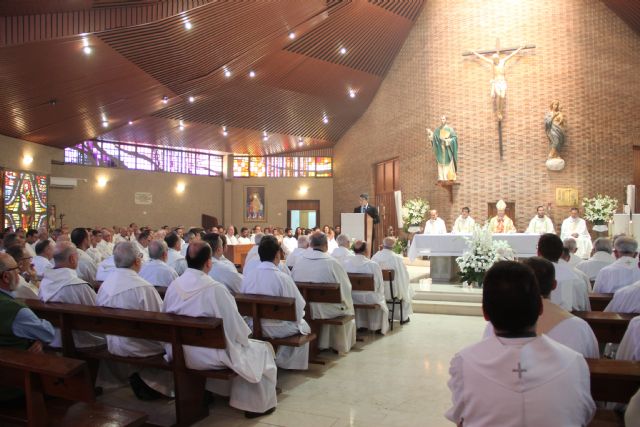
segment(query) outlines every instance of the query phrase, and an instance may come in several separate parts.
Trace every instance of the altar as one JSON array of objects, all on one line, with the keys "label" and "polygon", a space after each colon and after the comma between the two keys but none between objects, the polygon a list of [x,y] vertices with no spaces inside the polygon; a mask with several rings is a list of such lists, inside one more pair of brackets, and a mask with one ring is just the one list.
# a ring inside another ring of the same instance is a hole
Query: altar
[{"label": "altar", "polygon": [[[471,238],[471,234],[451,234],[429,235],[418,234],[414,236],[408,251],[408,257],[413,261],[419,256],[442,257],[454,257],[461,256],[467,249],[467,239]],[[512,234],[494,234],[492,239],[507,242],[513,250],[515,256],[521,258],[537,256],[537,245],[540,235],[536,234],[514,233]]]}]

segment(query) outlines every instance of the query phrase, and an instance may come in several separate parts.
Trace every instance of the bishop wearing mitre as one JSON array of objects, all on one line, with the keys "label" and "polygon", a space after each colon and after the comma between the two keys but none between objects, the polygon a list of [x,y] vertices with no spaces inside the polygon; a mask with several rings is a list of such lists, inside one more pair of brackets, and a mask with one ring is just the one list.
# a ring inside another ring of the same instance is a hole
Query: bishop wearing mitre
[{"label": "bishop wearing mitre", "polygon": [[492,218],[489,223],[489,231],[493,233],[515,233],[516,229],[512,221],[505,213],[506,208],[506,204],[503,200],[499,200],[496,205],[497,211],[497,215]]}]

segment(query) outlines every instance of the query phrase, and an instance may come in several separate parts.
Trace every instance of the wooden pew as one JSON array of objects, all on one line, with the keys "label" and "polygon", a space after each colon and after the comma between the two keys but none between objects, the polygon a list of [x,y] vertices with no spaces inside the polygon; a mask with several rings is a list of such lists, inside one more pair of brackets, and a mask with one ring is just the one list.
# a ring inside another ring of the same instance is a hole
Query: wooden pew
[{"label": "wooden pew", "polygon": [[611,300],[613,296],[613,293],[590,293],[589,298],[591,306],[591,311],[604,311],[604,310]]},{"label": "wooden pew", "polygon": [[[173,371],[175,386],[176,421],[178,426],[188,426],[208,415],[208,408],[203,405],[206,378],[211,378],[227,380],[237,375],[230,369],[201,371],[188,369],[185,365],[183,345],[187,345],[219,349],[225,349],[225,341],[222,320],[215,318],[197,318],[165,313],[120,309],[61,303],[44,303],[38,300],[23,300],[39,317],[47,320],[60,329],[64,356],[92,360],[109,360]],[[104,334],[147,339],[170,343],[174,359],[167,363],[162,355],[140,358],[115,356],[104,348],[92,349],[76,349],[72,334],[73,329]]]},{"label": "wooden pew", "polygon": [[252,336],[253,338],[270,342],[277,351],[277,346],[285,346],[300,347],[316,339],[317,335],[314,332],[308,335],[298,334],[281,338],[270,338],[263,335],[261,319],[290,321],[297,322],[297,317],[295,299],[287,297],[281,297],[253,294],[236,294],[235,298],[238,309],[241,315],[251,317],[253,321]]},{"label": "wooden pew", "polygon": [[622,339],[629,323],[637,314],[616,313],[592,311],[577,311],[572,313],[585,320],[591,327],[600,343],[619,343]]},{"label": "wooden pew", "polygon": [[251,248],[255,246],[254,244],[241,244],[239,245],[227,245],[224,252],[224,256],[238,267],[243,268],[247,255]]},{"label": "wooden pew", "polygon": [[[352,286],[352,291],[362,291],[375,292],[375,284],[373,274],[351,273],[347,273]],[[354,307],[357,309],[379,309],[379,304],[358,304],[354,303]]]},{"label": "wooden pew", "polygon": [[121,426],[141,426],[148,417],[143,413],[116,408],[96,403],[93,386],[86,363],[82,361],[49,354],[35,353],[9,348],[1,348],[0,353],[0,386],[24,389],[25,407],[0,408],[0,425],[24,424],[35,427],[51,425],[70,426],[116,427]]},{"label": "wooden pew", "polygon": [[616,360],[606,359],[586,359],[591,375],[591,392],[594,400],[601,401],[628,403],[631,397],[637,392],[640,387],[640,361],[634,361]]}]

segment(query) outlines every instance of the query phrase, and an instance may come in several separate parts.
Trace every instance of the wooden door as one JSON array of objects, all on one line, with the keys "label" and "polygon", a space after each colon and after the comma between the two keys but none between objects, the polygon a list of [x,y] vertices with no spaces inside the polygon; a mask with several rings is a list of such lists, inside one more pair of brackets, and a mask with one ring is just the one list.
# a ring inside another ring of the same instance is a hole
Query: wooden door
[{"label": "wooden door", "polygon": [[374,166],[375,186],[375,206],[377,206],[379,211],[380,221],[375,230],[374,253],[385,236],[393,235],[398,236],[396,210],[394,192],[400,189],[400,179],[399,172],[400,170],[399,159],[395,158],[379,163]]}]

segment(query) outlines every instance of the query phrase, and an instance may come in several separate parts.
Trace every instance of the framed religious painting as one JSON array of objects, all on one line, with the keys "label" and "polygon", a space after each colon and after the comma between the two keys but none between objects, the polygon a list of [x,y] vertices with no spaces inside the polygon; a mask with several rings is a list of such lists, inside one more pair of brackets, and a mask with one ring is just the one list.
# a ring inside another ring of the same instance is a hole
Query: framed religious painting
[{"label": "framed religious painting", "polygon": [[244,186],[244,222],[266,222],[265,187],[263,186]]}]

